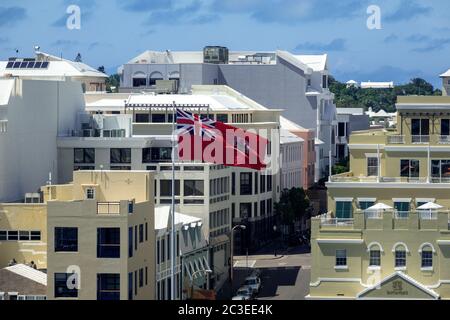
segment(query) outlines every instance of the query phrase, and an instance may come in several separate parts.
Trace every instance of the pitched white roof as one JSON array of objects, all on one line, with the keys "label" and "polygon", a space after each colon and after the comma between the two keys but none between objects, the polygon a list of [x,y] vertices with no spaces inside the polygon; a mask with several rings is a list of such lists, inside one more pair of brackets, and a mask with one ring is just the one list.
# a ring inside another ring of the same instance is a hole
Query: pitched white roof
[{"label": "pitched white roof", "polygon": [[[155,230],[159,230],[168,228],[170,211],[171,207],[170,205],[165,205],[161,206],[155,206]],[[197,225],[202,222],[203,219],[175,212],[175,225],[180,225],[178,224],[192,226],[193,223]]]},{"label": "pitched white roof", "polygon": [[16,264],[16,265],[5,268],[5,270],[12,272],[21,276],[29,279],[46,286],[47,284],[47,274],[23,264]]},{"label": "pitched white roof", "polygon": [[307,130],[303,127],[282,116],[280,116],[280,127],[287,130],[292,131],[304,131]]},{"label": "pitched white roof", "polygon": [[278,50],[276,53],[278,57],[286,61],[295,67],[296,67],[301,70],[306,74],[311,74],[313,70],[312,68],[304,63],[299,59],[297,57],[286,51],[282,51]]},{"label": "pitched white roof", "polygon": [[286,129],[281,128],[280,133],[280,142],[281,144],[294,143],[299,143],[304,142],[304,138],[303,140],[302,138],[297,136]]},{"label": "pitched white roof", "polygon": [[107,75],[81,62],[76,62],[60,58],[41,52],[37,52],[36,54],[39,58],[49,62],[48,68],[44,69],[5,69],[9,61],[0,61],[0,77],[6,74],[10,74],[16,76],[30,78],[38,78],[47,79],[49,78],[58,79],[62,77],[84,77],[107,78]]},{"label": "pitched white roof", "polygon": [[448,70],[444,73],[439,76],[441,77],[450,77],[450,69]]},{"label": "pitched white roof", "polygon": [[363,115],[364,113],[364,109],[362,108],[336,108],[338,116],[339,115],[347,114],[356,115]]},{"label": "pitched white roof", "polygon": [[324,55],[295,55],[295,57],[301,61],[304,64],[313,69],[313,71],[318,72],[323,71],[327,69],[327,54],[322,54]]}]

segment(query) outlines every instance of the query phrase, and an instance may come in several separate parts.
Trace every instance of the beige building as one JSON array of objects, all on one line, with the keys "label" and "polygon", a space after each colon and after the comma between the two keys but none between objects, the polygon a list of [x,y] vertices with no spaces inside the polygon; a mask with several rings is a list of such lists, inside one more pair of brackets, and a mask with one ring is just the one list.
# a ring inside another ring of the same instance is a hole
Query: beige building
[{"label": "beige building", "polygon": [[48,299],[116,300],[120,299],[153,300],[155,295],[155,254],[153,172],[135,172],[81,171],[75,173],[73,183],[68,185],[43,187],[44,196],[48,206],[47,228],[48,232],[47,260],[48,264]]},{"label": "beige building", "polygon": [[[433,299],[450,299],[450,232],[449,228],[450,188],[450,97],[431,97],[409,96],[397,98],[398,123],[396,130],[377,130],[354,132],[350,138],[350,172],[330,177],[328,184],[328,213],[312,220],[312,253],[313,257],[310,290],[310,298]],[[380,206],[379,210],[367,209],[376,204]],[[430,209],[420,209],[424,205]]]}]

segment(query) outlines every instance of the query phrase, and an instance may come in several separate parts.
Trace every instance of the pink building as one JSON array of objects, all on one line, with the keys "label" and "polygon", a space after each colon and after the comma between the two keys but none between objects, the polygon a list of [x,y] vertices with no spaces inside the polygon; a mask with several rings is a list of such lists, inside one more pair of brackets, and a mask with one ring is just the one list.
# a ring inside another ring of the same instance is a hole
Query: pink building
[{"label": "pink building", "polygon": [[308,129],[306,129],[287,119],[283,117],[280,117],[280,124],[282,128],[287,130],[304,140],[303,147],[302,167],[301,184],[304,190],[309,189],[314,183],[315,163],[316,159],[315,150],[315,131]]}]

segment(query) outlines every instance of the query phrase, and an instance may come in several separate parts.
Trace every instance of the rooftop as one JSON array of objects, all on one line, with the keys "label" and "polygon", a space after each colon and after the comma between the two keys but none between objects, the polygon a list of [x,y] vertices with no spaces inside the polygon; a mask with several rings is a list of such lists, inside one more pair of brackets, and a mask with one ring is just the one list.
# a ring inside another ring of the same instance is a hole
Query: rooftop
[{"label": "rooftop", "polygon": [[[169,226],[169,222],[170,222],[169,218],[171,206],[167,205],[163,206],[155,206],[155,230],[167,229]],[[202,219],[187,215],[175,212],[175,223],[176,225],[180,224],[184,226],[194,226],[201,225]]]},{"label": "rooftop", "polygon": [[336,108],[338,116],[340,113],[341,115],[345,114],[358,115],[363,115],[364,113],[364,109],[362,108]]}]

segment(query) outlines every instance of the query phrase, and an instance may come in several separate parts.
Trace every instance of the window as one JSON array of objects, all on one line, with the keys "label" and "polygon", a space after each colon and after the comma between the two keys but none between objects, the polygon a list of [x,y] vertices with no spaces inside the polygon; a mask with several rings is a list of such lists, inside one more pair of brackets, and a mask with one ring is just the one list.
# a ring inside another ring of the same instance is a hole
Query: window
[{"label": "window", "polygon": [[345,137],[346,135],[346,123],[344,122],[339,122],[338,125],[338,136],[341,137]]},{"label": "window", "polygon": [[74,151],[74,163],[77,164],[94,164],[95,162],[95,149],[93,148],[75,148]]},{"label": "window", "polygon": [[370,176],[378,176],[378,158],[376,157],[368,157],[367,160],[367,175]]},{"label": "window", "polygon": [[120,300],[120,274],[97,274],[97,300]]},{"label": "window", "polygon": [[155,72],[151,74],[149,80],[149,84],[150,86],[154,86],[156,85],[156,81],[158,80],[162,80],[164,79],[162,74],[159,72]]},{"label": "window", "polygon": [[128,300],[133,300],[133,274],[134,273],[130,272],[128,274]]},{"label": "window", "polygon": [[120,258],[120,228],[97,228],[97,258]]},{"label": "window", "polygon": [[204,194],[204,181],[202,180],[184,180],[184,196],[203,196]]},{"label": "window", "polygon": [[327,75],[323,75],[322,78],[322,88],[327,88],[328,86],[328,79]]},{"label": "window", "polygon": [[352,202],[348,201],[337,201],[336,204],[336,218],[341,219],[347,219],[352,218]]},{"label": "window", "polygon": [[41,239],[41,231],[31,231],[30,234],[30,240],[33,241],[40,241]]},{"label": "window", "polygon": [[431,248],[430,247],[426,247],[422,249],[421,256],[421,267],[424,268],[431,268],[433,265],[433,253]]},{"label": "window", "polygon": [[374,205],[374,202],[372,201],[359,201],[359,206],[361,210],[365,210],[369,208]]},{"label": "window", "polygon": [[403,248],[397,248],[395,251],[395,267],[397,268],[406,267],[406,250]]},{"label": "window", "polygon": [[146,221],[145,226],[145,241],[148,241],[148,224]]},{"label": "window", "polygon": [[111,164],[131,164],[131,149],[129,148],[113,148],[111,149],[110,150],[110,160]]},{"label": "window", "polygon": [[[172,196],[172,180],[160,180],[160,195],[161,197],[165,197]],[[175,180],[175,195],[178,196],[180,195],[180,180]]]},{"label": "window", "polygon": [[252,204],[250,203],[241,203],[240,206],[240,218],[243,219],[251,218],[252,216]]},{"label": "window", "polygon": [[251,195],[252,193],[252,173],[245,172],[247,173],[241,173],[240,176],[240,194],[243,195]]},{"label": "window", "polygon": [[145,267],[145,284],[147,287],[148,283],[148,267]]},{"label": "window", "polygon": [[152,114],[152,123],[165,123],[166,121],[166,119],[165,114]]},{"label": "window", "polygon": [[133,87],[139,87],[144,86],[145,88],[146,84],[146,79],[144,78],[133,78]]},{"label": "window", "polygon": [[95,189],[93,188],[87,188],[86,191],[86,198],[87,200],[91,200],[95,199]]},{"label": "window", "polygon": [[216,121],[222,122],[224,123],[228,123],[228,115],[226,114],[217,114],[216,117]]},{"label": "window", "polygon": [[266,203],[263,199],[263,201],[260,201],[260,214],[261,216],[265,216],[266,212]]},{"label": "window", "polygon": [[139,226],[139,243],[143,243],[144,239],[144,226],[145,225],[141,224]]},{"label": "window", "polygon": [[232,174],[232,195],[235,195],[236,177],[234,171]]},{"label": "window", "polygon": [[254,189],[255,187],[255,194],[258,194],[258,188],[259,176],[257,172],[255,174],[254,185],[255,183]]},{"label": "window", "polygon": [[401,177],[412,178],[418,178],[419,176],[419,160],[401,160],[400,163],[400,169]]},{"label": "window", "polygon": [[139,271],[139,287],[142,288],[144,284],[144,270],[142,267]]},{"label": "window", "polygon": [[346,250],[344,249],[339,249],[337,250],[336,251],[336,266],[347,266],[347,257]]},{"label": "window", "polygon": [[[77,276],[75,274],[61,273],[55,273],[54,276],[54,292],[55,298],[77,298],[78,296],[78,291],[75,285],[73,287],[69,288],[68,284],[69,276],[71,280],[72,278]],[[69,285],[73,282],[69,281]]]},{"label": "window", "polygon": [[172,159],[172,148],[144,148],[146,149],[142,149],[142,162],[145,163],[166,162],[170,162]]},{"label": "window", "polygon": [[72,228],[56,227],[54,232],[55,252],[78,252],[78,228]]},{"label": "window", "polygon": [[272,175],[267,175],[267,192],[271,192],[272,190]]},{"label": "window", "polygon": [[450,119],[441,119],[441,135],[444,136],[449,136],[450,134]]},{"label": "window", "polygon": [[446,183],[450,182],[450,160],[431,160],[431,173],[433,182]]},{"label": "window", "polygon": [[260,176],[260,193],[265,193],[266,191],[266,176],[262,174]]},{"label": "window", "polygon": [[273,206],[272,201],[272,199],[268,199],[267,202],[267,215],[272,215]]},{"label": "window", "polygon": [[394,208],[397,212],[396,214],[398,218],[406,218],[408,217],[408,213],[410,210],[410,203],[408,202],[394,202]]},{"label": "window", "polygon": [[160,264],[161,260],[160,262],[160,242],[158,239],[157,244],[157,264]]},{"label": "window", "polygon": [[136,114],[135,117],[135,122],[138,123],[149,123],[150,116],[148,115],[150,114]]},{"label": "window", "polygon": [[414,136],[428,136],[429,134],[429,119],[412,119],[412,127],[411,134]]},{"label": "window", "polygon": [[380,266],[381,264],[381,251],[378,249],[371,249],[369,253],[370,257],[369,262],[369,266]]},{"label": "window", "polygon": [[133,257],[133,227],[129,227],[128,230],[128,255],[130,258]]}]

